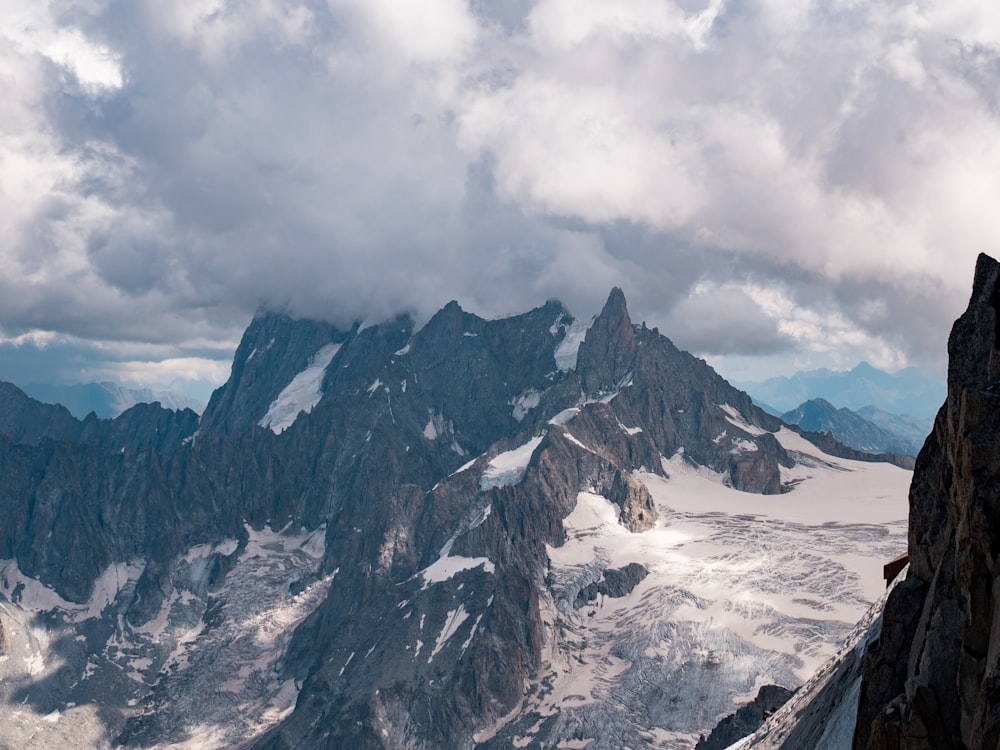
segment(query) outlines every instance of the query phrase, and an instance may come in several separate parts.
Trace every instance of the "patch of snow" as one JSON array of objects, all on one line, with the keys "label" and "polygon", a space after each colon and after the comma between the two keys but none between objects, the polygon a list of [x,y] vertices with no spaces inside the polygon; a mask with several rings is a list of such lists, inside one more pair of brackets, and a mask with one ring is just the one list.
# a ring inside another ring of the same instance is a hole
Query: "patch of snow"
[{"label": "patch of snow", "polygon": [[743,453],[756,452],[759,450],[758,446],[751,441],[743,439],[733,439],[733,446],[729,453],[735,455],[739,455]]},{"label": "patch of snow", "polygon": [[482,491],[492,488],[514,485],[519,483],[535,451],[540,444],[544,435],[533,437],[526,443],[514,449],[499,454],[490,460],[480,480],[480,487]]},{"label": "patch of snow", "polygon": [[[299,548],[307,555],[316,560],[322,559],[325,553],[325,547],[326,531],[327,525],[324,523],[311,532],[307,533],[302,541],[298,542],[298,536],[296,539]],[[332,575],[336,575],[339,571],[339,567]]]},{"label": "patch of snow", "polygon": [[191,563],[198,559],[207,558],[217,553],[223,556],[230,556],[238,547],[238,541],[234,539],[225,539],[220,542],[212,544],[203,544],[195,545],[188,549],[179,559],[187,563]]},{"label": "patch of snow", "polygon": [[535,408],[539,405],[542,393],[535,389],[530,389],[509,402],[513,407],[512,416],[518,422],[522,421],[529,411]]},{"label": "patch of snow", "polygon": [[[463,570],[469,570],[482,566],[487,573],[493,574],[495,570],[495,564],[486,557],[471,558],[462,556],[451,556],[451,550],[460,533],[473,529],[481,525],[491,513],[493,504],[487,504],[467,525],[461,528],[446,541],[439,553],[439,559],[418,573],[424,580],[423,589],[427,589],[430,584],[448,580]],[[423,628],[423,616],[420,623]]]},{"label": "patch of snow", "polygon": [[400,384],[402,394],[403,393],[405,393],[407,388],[407,380],[403,379]]},{"label": "patch of snow", "polygon": [[563,433],[568,440],[576,445],[581,448],[590,452],[594,452],[585,445],[574,436],[567,431]]},{"label": "patch of snow", "polygon": [[757,436],[765,434],[767,431],[753,425],[747,422],[743,414],[734,407],[728,404],[721,404],[720,409],[727,414],[726,418],[731,424],[752,435]]},{"label": "patch of snow", "polygon": [[462,645],[460,650],[464,653],[471,643],[476,633],[481,620],[485,613],[481,613],[477,617],[472,627],[469,635]]},{"label": "patch of snow", "polygon": [[324,345],[313,357],[306,368],[295,376],[270,405],[267,412],[258,423],[261,427],[270,428],[275,434],[279,434],[292,425],[300,413],[310,413],[322,397],[322,384],[325,371],[342,345],[338,343]]},{"label": "patch of snow", "polygon": [[478,337],[478,334],[470,332],[463,332],[463,337]]},{"label": "patch of snow", "polygon": [[480,514],[475,517],[469,525],[468,530],[474,529],[482,525],[491,514],[492,510],[492,504],[487,504]]},{"label": "patch of snow", "polygon": [[96,618],[102,613],[104,609],[115,601],[119,593],[130,583],[136,583],[146,567],[144,562],[134,562],[130,563],[111,563],[94,583],[94,589],[85,611],[77,614],[76,621]]},{"label": "patch of snow", "polygon": [[24,611],[35,612],[57,611],[63,613],[70,622],[80,622],[98,617],[109,604],[113,603],[122,589],[138,580],[145,567],[144,561],[121,562],[109,564],[95,582],[93,593],[86,604],[77,604],[63,599],[53,588],[23,574],[15,560],[0,560],[0,590],[7,599]]},{"label": "patch of snow", "polygon": [[367,388],[367,392],[369,395],[369,397],[381,386],[383,385],[382,381],[378,378]]},{"label": "patch of snow", "polygon": [[263,726],[268,726],[278,724],[289,716],[295,708],[300,688],[295,680],[291,678],[280,683],[278,689],[271,697],[261,717]]},{"label": "patch of snow", "polygon": [[574,418],[580,412],[579,408],[574,407],[563,410],[551,418],[548,423],[556,425],[564,425]]},{"label": "patch of snow", "polygon": [[475,463],[479,459],[477,457],[470,460],[457,469],[448,476],[454,476],[467,470],[471,468]]},{"label": "patch of snow", "polygon": [[[247,357],[245,361],[247,363],[251,361],[258,353],[262,353],[256,346]],[[273,346],[276,338],[272,337],[264,348],[263,352],[270,350]]]},{"label": "patch of snow", "polygon": [[397,356],[404,356],[408,354],[411,350],[411,346],[408,342],[404,347],[398,350],[394,354]]},{"label": "patch of snow", "polygon": [[495,573],[495,564],[486,557],[471,558],[460,556],[444,555],[419,573],[424,579],[423,589],[426,589],[429,585],[449,580],[461,571],[474,569],[482,566],[487,573]]},{"label": "patch of snow", "polygon": [[450,638],[455,635],[461,626],[468,619],[469,615],[463,604],[447,613],[443,627],[437,638],[434,648],[427,662],[430,663],[443,647]]},{"label": "patch of snow", "polygon": [[[423,431],[423,436],[427,439],[433,441],[446,434],[454,434],[454,429],[453,424],[442,415],[432,410],[428,410],[429,417],[428,422]],[[457,442],[453,441],[452,449],[460,455],[464,455],[464,451],[459,447],[456,449]]]},{"label": "patch of snow", "polygon": [[579,347],[585,339],[586,333],[591,324],[576,320],[572,320],[569,326],[562,325],[565,331],[564,337],[555,350],[554,357],[557,368],[561,371],[567,371],[574,370],[576,366]]},{"label": "patch of snow", "polygon": [[352,651],[344,664],[339,671],[338,676],[342,676],[345,670],[350,663],[353,659],[355,655],[355,651]]}]

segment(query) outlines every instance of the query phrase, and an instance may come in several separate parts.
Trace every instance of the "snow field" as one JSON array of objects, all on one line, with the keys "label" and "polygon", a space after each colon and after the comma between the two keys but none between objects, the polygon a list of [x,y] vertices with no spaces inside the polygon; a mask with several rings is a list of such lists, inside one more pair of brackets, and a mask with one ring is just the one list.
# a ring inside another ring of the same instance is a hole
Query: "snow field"
[{"label": "snow field", "polygon": [[[791,431],[782,430],[775,437],[804,461],[782,478],[798,481],[791,492],[771,497],[733,491],[716,472],[690,465],[681,453],[662,462],[668,478],[643,472],[635,475],[651,492],[661,517],[655,528],[633,535],[618,522],[619,509],[600,495],[581,491],[575,509],[564,521],[568,539],[562,547],[548,549],[554,580],[552,606],[545,616],[552,633],[563,633],[548,653],[551,689],[525,707],[539,716],[564,715],[566,723],[600,721],[639,747],[687,748],[738,702],[748,700],[761,684],[800,685],[826,661],[884,589],[881,565],[905,548],[909,472],[887,464],[857,462],[829,457]],[[575,611],[571,605],[576,591],[601,577],[605,568],[618,568],[635,561],[645,566],[650,574],[622,599],[600,598]]]},{"label": "snow field", "polygon": [[332,343],[324,346],[313,356],[306,368],[295,376],[292,380],[278,395],[270,405],[267,412],[258,424],[262,427],[271,429],[275,434],[279,434],[292,425],[301,412],[310,413],[322,397],[322,384],[326,369],[340,348],[340,344]]},{"label": "snow field", "polygon": [[514,485],[520,482],[535,451],[540,444],[544,435],[533,438],[526,443],[516,448],[499,454],[490,460],[480,480],[480,489],[484,491],[493,488]]},{"label": "snow field", "polygon": [[[590,326],[590,322],[572,320],[565,330],[565,336],[555,350],[554,355],[557,368],[562,371],[574,370],[576,366],[579,347],[585,339],[586,333]],[[549,330],[555,335],[562,318]]]}]

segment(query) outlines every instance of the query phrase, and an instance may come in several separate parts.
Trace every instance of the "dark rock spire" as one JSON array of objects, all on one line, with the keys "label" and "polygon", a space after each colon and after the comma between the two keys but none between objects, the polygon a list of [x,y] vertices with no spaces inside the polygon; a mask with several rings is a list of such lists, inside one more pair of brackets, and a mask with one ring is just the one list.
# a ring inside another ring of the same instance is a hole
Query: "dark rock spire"
[{"label": "dark rock spire", "polygon": [[584,391],[590,393],[615,390],[627,373],[632,364],[636,350],[636,337],[629,315],[624,294],[620,288],[616,287],[611,290],[606,304],[588,331],[586,337],[579,350],[577,370],[581,377]]}]

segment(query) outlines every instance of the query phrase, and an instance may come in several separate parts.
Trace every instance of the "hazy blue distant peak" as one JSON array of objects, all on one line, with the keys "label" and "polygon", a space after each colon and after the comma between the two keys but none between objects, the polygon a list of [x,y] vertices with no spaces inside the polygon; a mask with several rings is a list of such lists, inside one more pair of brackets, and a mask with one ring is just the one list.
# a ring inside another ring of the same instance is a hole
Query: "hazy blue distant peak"
[{"label": "hazy blue distant peak", "polygon": [[910,415],[926,419],[934,417],[945,396],[945,378],[933,375],[914,367],[908,367],[893,374],[879,369],[864,360],[849,371],[834,371],[824,368],[808,371],[800,371],[789,377],[781,376],[758,382],[744,382],[736,384],[758,401],[784,411],[792,410],[805,401],[821,398],[836,406],[856,410],[870,406],[898,415]]},{"label": "hazy blue distant peak", "polygon": [[802,403],[796,408],[780,415],[783,420],[812,432],[830,432],[836,440],[855,449],[871,453],[897,453],[916,456],[930,429],[930,422],[926,422],[926,429],[921,431],[914,423],[921,421],[914,418],[902,417],[869,407],[869,412],[878,415],[880,422],[870,419],[849,408],[835,406],[825,399],[817,398]]}]

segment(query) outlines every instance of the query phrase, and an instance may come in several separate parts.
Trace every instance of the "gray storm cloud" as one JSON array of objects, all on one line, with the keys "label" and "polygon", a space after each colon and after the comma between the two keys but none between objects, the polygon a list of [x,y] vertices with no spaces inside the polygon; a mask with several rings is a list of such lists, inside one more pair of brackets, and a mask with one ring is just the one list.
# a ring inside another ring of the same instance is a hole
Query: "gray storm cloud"
[{"label": "gray storm cloud", "polygon": [[163,360],[220,359],[256,307],[269,306],[343,323],[409,311],[424,318],[451,298],[484,315],[506,314],[557,296],[581,315],[595,312],[612,284],[625,287],[633,312],[698,353],[795,356],[798,362],[846,364],[864,358],[885,366],[941,363],[946,329],[962,304],[976,254],[998,242],[1000,124],[995,117],[1000,26],[984,3],[783,2],[538,0],[534,3],[377,0],[198,2],[6,0],[0,5],[0,223],[0,334],[69,341],[94,351],[148,342]]}]

